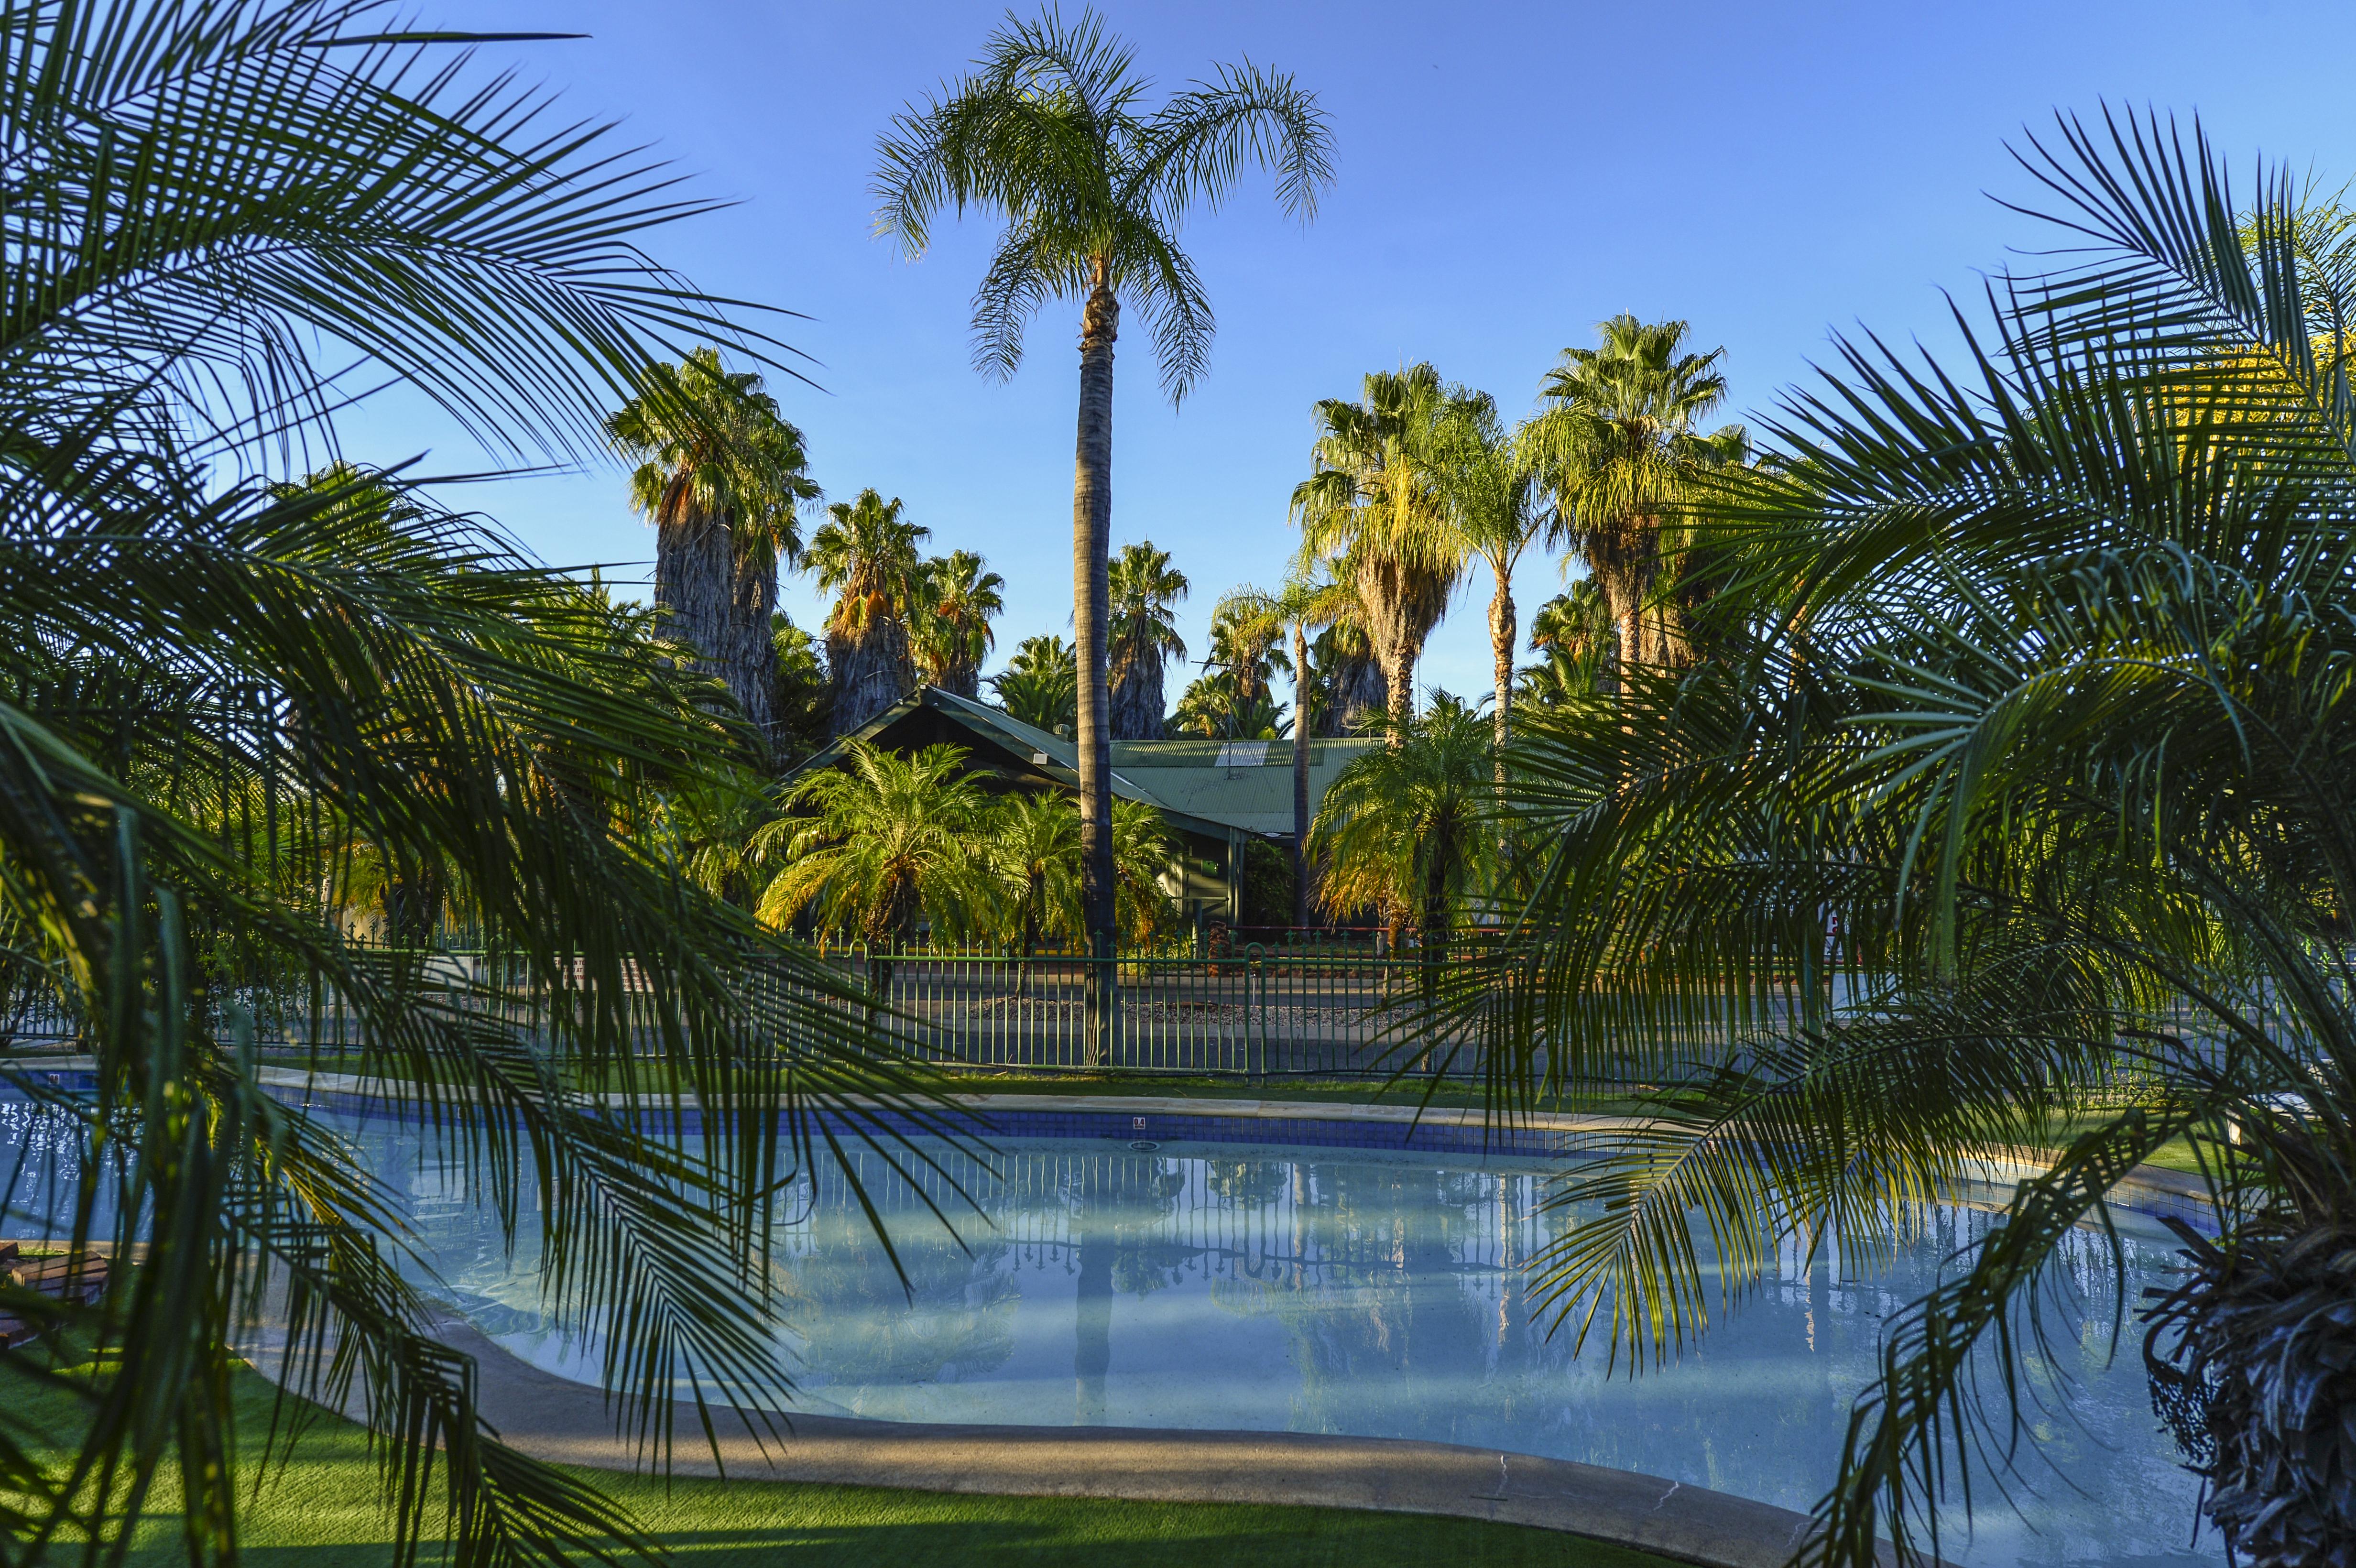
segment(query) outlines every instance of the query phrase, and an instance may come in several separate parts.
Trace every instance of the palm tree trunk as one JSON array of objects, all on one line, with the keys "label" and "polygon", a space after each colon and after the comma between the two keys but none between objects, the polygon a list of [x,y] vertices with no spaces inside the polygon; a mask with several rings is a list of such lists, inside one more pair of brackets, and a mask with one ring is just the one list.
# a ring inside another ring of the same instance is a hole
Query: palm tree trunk
[{"label": "palm tree trunk", "polygon": [[1309,775],[1312,734],[1308,720],[1311,677],[1304,625],[1295,622],[1292,631],[1295,677],[1294,746],[1292,772],[1293,837],[1292,851],[1295,888],[1293,922],[1297,930],[1305,930],[1309,924],[1310,894],[1306,837],[1309,827]]},{"label": "palm tree trunk", "polygon": [[764,543],[735,549],[723,677],[755,731],[765,763],[780,752],[774,699],[778,667],[772,622],[777,600],[777,575],[776,553]]},{"label": "palm tree trunk", "polygon": [[1084,311],[1074,503],[1074,583],[1077,676],[1076,749],[1081,815],[1081,907],[1092,959],[1087,976],[1085,1016],[1089,1066],[1108,1065],[1111,1060],[1112,977],[1115,887],[1112,852],[1107,644],[1113,366],[1119,307],[1108,283],[1108,265],[1098,260],[1094,287]]},{"label": "palm tree trunk", "polygon": [[694,667],[705,673],[718,674],[727,647],[734,594],[734,561],[729,531],[723,518],[708,516],[694,506],[683,485],[675,487],[658,515],[656,604],[663,614],[662,634],[695,649]]},{"label": "palm tree trunk", "polygon": [[1517,629],[1515,607],[1510,591],[1510,567],[1494,566],[1495,586],[1489,614],[1494,667],[1495,692],[1494,712],[1495,744],[1499,754],[1496,765],[1496,781],[1501,786],[1505,781],[1504,752],[1508,742],[1515,645]]},{"label": "palm tree trunk", "polygon": [[1387,695],[1389,722],[1387,743],[1394,750],[1404,744],[1413,716],[1413,688],[1414,655],[1394,650],[1384,661],[1384,672],[1388,684]]}]

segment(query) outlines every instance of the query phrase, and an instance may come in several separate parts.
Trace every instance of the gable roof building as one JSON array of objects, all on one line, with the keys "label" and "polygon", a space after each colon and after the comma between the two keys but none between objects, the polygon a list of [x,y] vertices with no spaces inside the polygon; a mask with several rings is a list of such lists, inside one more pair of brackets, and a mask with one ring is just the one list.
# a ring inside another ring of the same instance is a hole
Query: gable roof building
[{"label": "gable roof building", "polygon": [[[1165,885],[1185,916],[1241,921],[1245,845],[1255,837],[1289,846],[1292,837],[1292,741],[1180,740],[1112,742],[1112,791],[1116,796],[1150,805],[1160,810],[1183,854]],[[926,686],[801,763],[787,776],[789,781],[816,769],[839,765],[852,740],[901,754],[939,742],[965,748],[969,770],[990,789],[1076,795],[1078,779],[1075,741],[1019,721],[1001,709]],[[1312,814],[1343,764],[1381,742],[1377,740],[1312,740],[1309,780]]]}]

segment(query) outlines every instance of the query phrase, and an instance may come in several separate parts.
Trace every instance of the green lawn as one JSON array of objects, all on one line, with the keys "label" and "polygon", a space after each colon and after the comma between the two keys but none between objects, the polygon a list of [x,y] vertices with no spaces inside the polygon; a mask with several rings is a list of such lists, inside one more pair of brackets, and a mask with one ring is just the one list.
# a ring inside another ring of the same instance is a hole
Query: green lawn
[{"label": "green lawn", "polygon": [[[1555,1532],[1467,1520],[1333,1509],[964,1496],[876,1488],[694,1479],[671,1483],[589,1470],[578,1472],[625,1503],[683,1568],[944,1568],[969,1564],[1056,1568],[1116,1564],[1127,1568],[1364,1568],[1367,1563],[1443,1563],[1462,1568],[1666,1568],[1665,1559]],[[393,1562],[373,1470],[359,1427],[323,1416],[252,1505],[242,1507],[244,1561],[262,1568],[372,1568]],[[142,1565],[179,1562],[176,1481],[166,1480],[129,1561]],[[247,1427],[259,1440],[273,1391],[250,1373],[238,1389]],[[61,1424],[68,1408],[59,1401],[48,1408]],[[0,1389],[0,1396],[23,1398],[23,1389]]]}]

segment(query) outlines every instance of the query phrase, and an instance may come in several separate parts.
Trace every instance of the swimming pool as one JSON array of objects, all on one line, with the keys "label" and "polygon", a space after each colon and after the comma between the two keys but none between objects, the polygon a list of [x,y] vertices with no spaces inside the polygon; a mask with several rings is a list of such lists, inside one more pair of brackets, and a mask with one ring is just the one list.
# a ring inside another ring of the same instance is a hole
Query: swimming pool
[{"label": "swimming pool", "polygon": [[[1872,1372],[1883,1319],[1930,1285],[1941,1262],[1986,1229],[1984,1210],[1945,1208],[1891,1269],[1853,1274],[1839,1256],[1785,1257],[1777,1279],[1671,1366],[1633,1377],[1537,1325],[1522,1265],[1565,1221],[1541,1205],[1561,1155],[1488,1151],[1427,1128],[1417,1141],[1472,1147],[1349,1147],[1355,1138],[1398,1145],[1400,1135],[1326,1123],[1323,1146],[1257,1141],[1287,1130],[1213,1119],[1063,1116],[1002,1124],[988,1167],[940,1147],[941,1162],[980,1205],[953,1239],[928,1215],[918,1189],[873,1157],[860,1173],[887,1219],[909,1278],[905,1291],[840,1177],[781,1193],[776,1268],[798,1381],[793,1407],[819,1413],[919,1421],[1308,1431],[1418,1438],[1549,1456],[1650,1473],[1804,1511],[1828,1484],[1853,1395]],[[2151,1411],[2131,1325],[2114,1363],[2107,1328],[2115,1289],[2105,1252],[2089,1232],[2070,1260],[2086,1327],[2032,1371],[2042,1403],[2008,1504],[1984,1499],[1972,1539],[1950,1541],[1944,1555],[1976,1568],[2101,1563],[2147,1568],[2222,1560],[2214,1533],[2191,1541],[2197,1488]],[[510,1262],[454,1168],[427,1157],[417,1138],[380,1123],[357,1127],[381,1175],[409,1193],[446,1299],[506,1349],[543,1369],[594,1382],[602,1349],[595,1332],[560,1334],[539,1313],[530,1243]],[[2123,1213],[2129,1300],[2177,1271],[2176,1243],[2158,1224]],[[951,1207],[946,1177],[929,1195]]]}]

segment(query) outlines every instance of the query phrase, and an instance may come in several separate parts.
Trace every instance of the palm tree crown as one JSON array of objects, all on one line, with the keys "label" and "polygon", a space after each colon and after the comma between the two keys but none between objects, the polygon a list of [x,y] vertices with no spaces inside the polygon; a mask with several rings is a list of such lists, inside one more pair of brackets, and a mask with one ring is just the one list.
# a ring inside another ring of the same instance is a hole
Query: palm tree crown
[{"label": "palm tree crown", "polygon": [[1059,735],[1069,734],[1076,710],[1077,675],[1075,650],[1058,636],[1039,635],[1023,639],[1009,661],[1007,668],[990,681],[1000,705],[1019,720]]},{"label": "palm tree crown", "polygon": [[827,624],[830,670],[835,684],[833,730],[838,736],[853,731],[905,696],[915,680],[906,616],[922,586],[923,570],[917,548],[930,531],[905,519],[899,497],[887,502],[871,486],[851,502],[829,506],[829,520],[812,534],[805,563],[817,576],[820,591],[837,596]]},{"label": "palm tree crown", "polygon": [[982,557],[971,551],[959,550],[926,560],[920,571],[918,600],[910,615],[911,650],[925,681],[968,699],[978,695],[980,668],[995,641],[991,623],[1003,611],[1003,576],[986,570]]}]

